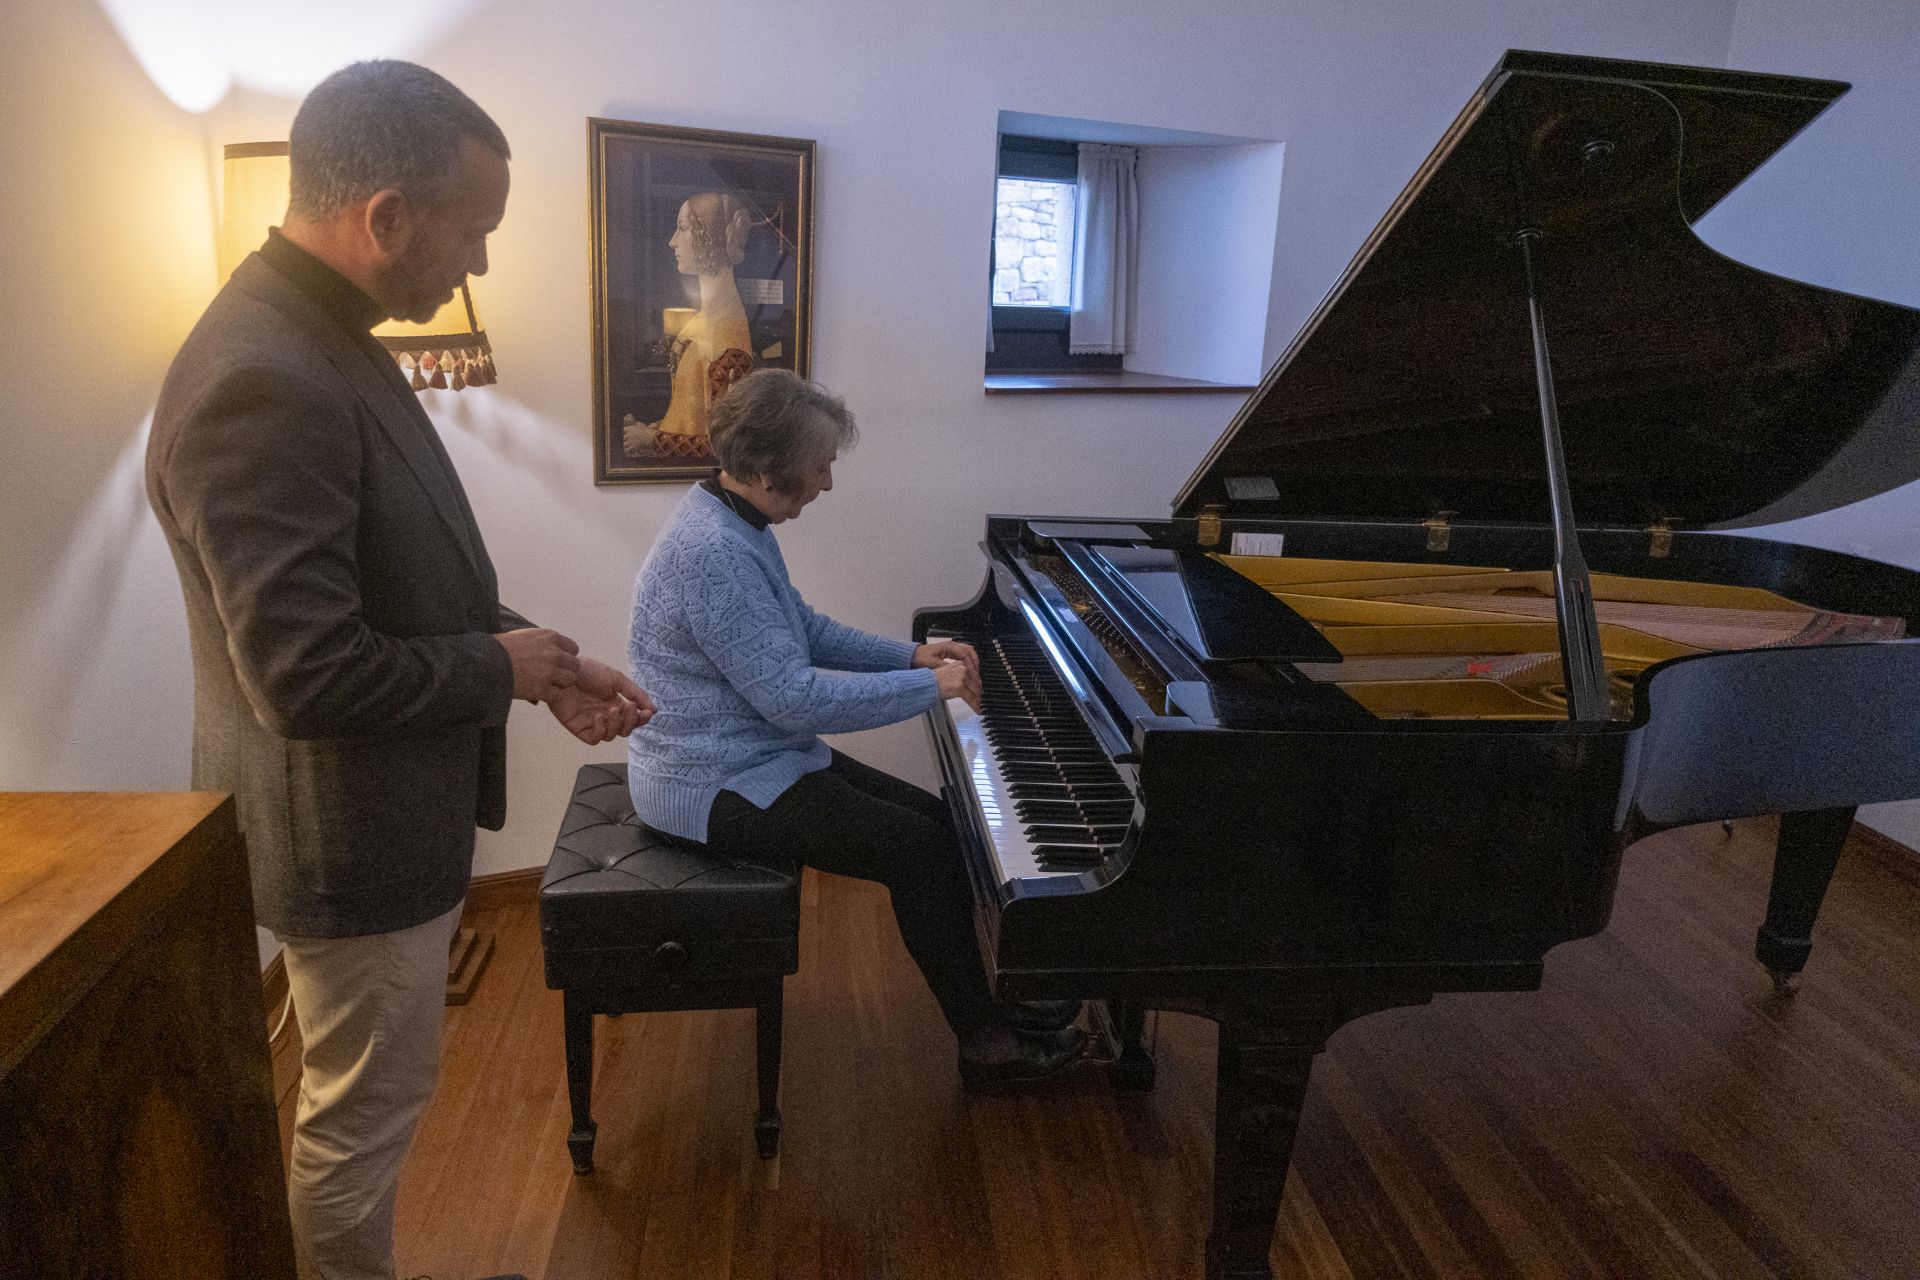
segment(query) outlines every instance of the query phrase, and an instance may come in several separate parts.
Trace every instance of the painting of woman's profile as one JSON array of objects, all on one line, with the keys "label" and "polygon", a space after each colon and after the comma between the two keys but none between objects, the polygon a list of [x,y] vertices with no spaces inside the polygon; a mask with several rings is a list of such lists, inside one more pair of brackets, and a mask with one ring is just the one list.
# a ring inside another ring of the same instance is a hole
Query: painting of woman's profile
[{"label": "painting of woman's profile", "polygon": [[589,124],[592,201],[596,482],[697,480],[715,466],[706,433],[710,409],[746,372],[767,366],[808,374],[812,142],[592,119]]}]

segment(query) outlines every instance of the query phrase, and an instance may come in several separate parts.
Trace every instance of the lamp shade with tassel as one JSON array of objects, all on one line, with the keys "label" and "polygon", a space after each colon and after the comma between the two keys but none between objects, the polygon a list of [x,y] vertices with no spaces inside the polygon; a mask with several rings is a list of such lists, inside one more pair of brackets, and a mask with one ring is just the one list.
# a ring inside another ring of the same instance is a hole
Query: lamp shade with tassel
[{"label": "lamp shade with tassel", "polygon": [[[408,375],[415,391],[431,388],[460,389],[494,383],[496,375],[490,343],[472,299],[470,283],[463,279],[452,298],[427,323],[387,320],[372,331]],[[268,228],[278,223],[287,208],[290,178],[287,142],[227,144],[224,151],[222,213],[218,247],[219,270],[223,281],[265,239]]]}]

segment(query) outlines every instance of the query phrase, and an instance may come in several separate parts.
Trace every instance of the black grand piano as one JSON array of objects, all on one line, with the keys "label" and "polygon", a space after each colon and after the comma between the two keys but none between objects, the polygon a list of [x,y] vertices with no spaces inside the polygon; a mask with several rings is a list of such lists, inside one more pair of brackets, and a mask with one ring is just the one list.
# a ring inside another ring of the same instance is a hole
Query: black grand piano
[{"label": "black grand piano", "polygon": [[1503,58],[1175,501],[1171,519],[987,518],[987,586],[970,606],[917,613],[915,635],[969,638],[983,654],[983,711],[951,701],[928,716],[947,794],[973,873],[980,947],[1002,996],[1094,998],[1116,1029],[1118,1086],[1150,1087],[1142,1012],[1184,1010],[1219,1023],[1215,1179],[1208,1275],[1261,1278],[1313,1057],[1345,1021],[1444,992],[1537,988],[1549,949],[1606,928],[1625,846],[1665,827],[1747,815],[1784,814],[1760,958],[1784,985],[1806,960],[1814,917],[1857,804],[1920,796],[1920,642],[1920,574],[1841,554],[1726,532],[1837,505],[1920,476],[1920,312],[1778,278],[1718,256],[1689,226],[1847,88],[1835,82],[1512,51]]}]

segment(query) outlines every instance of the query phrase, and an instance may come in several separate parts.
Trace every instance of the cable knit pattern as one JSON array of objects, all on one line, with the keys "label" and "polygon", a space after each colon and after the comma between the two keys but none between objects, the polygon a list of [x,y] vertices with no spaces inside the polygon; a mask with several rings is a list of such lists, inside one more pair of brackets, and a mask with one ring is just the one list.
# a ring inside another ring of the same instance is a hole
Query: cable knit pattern
[{"label": "cable knit pattern", "polygon": [[656,831],[705,842],[708,811],[720,789],[733,790],[764,810],[801,776],[828,766],[831,751],[816,735],[861,730],[902,721],[930,709],[938,695],[933,671],[909,668],[915,646],[848,627],[810,609],[795,590],[771,529],[754,529],[698,485],[689,491],[644,562],[636,581],[628,655],[631,674],[659,706],[652,721],[629,737],[629,784],[637,816]]}]

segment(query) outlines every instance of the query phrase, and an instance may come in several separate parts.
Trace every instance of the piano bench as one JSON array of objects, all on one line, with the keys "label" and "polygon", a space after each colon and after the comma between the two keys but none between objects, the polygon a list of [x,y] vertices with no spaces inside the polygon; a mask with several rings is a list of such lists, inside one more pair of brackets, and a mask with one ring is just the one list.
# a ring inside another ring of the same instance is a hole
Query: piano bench
[{"label": "piano bench", "polygon": [[757,1009],[758,1149],[763,1158],[776,1155],[780,1126],[778,1106],[783,977],[798,970],[799,868],[782,860],[731,861],[693,842],[674,839],[643,826],[634,814],[624,765],[586,765],[580,771],[538,894],[546,985],[563,993],[565,1050],[572,1125],[567,1142],[576,1174],[592,1173],[596,1126],[590,1114],[595,1014],[751,1007]]}]

